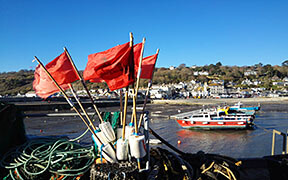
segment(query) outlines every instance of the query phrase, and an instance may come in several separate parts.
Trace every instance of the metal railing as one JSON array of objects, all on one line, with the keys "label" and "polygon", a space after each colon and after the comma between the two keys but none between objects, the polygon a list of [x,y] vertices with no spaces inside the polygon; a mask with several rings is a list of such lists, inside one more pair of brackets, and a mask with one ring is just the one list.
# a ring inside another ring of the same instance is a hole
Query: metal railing
[{"label": "metal railing", "polygon": [[275,149],[275,138],[276,134],[277,134],[283,137],[282,146],[282,154],[288,154],[288,144],[287,139],[288,131],[287,129],[286,133],[281,132],[274,129],[273,128],[272,144],[272,148],[271,155],[274,155]]}]

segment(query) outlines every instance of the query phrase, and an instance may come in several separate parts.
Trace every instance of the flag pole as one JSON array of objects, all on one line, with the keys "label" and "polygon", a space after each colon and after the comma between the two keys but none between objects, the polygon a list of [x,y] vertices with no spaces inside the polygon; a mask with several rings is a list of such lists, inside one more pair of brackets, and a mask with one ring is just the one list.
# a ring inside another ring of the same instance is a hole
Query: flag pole
[{"label": "flag pole", "polygon": [[68,84],[71,91],[74,97],[79,105],[81,109],[84,113],[87,119],[95,132],[96,128],[88,115],[81,102],[78,98],[78,96],[75,91],[72,85],[70,83]]},{"label": "flag pole", "polygon": [[120,102],[120,125],[123,125],[123,92],[122,87],[119,92],[120,94],[119,98]]},{"label": "flag pole", "polygon": [[101,123],[103,123],[104,122],[100,113],[91,94],[88,89],[83,79],[75,65],[67,49],[65,48],[67,47],[64,47],[64,51],[65,51],[75,71],[76,71],[79,78],[89,97],[96,112],[99,118]]},{"label": "flag pole", "polygon": [[66,100],[68,103],[78,115],[84,123],[95,137],[100,143],[101,144],[103,144],[99,138],[98,138],[96,134],[93,130],[88,124],[85,120],[84,118],[79,111],[75,106],[73,102],[70,100],[65,92],[59,85],[56,81],[48,71],[39,59],[35,56],[34,57],[35,59],[40,65],[51,79],[54,83],[64,96]]},{"label": "flag pole", "polygon": [[[128,92],[129,88],[127,85],[125,95],[124,107],[123,122],[122,137],[124,141],[125,138],[125,130],[126,122],[127,114],[128,98]],[[131,31],[130,34],[130,47],[133,47],[133,35]],[[133,51],[132,53],[134,53]],[[133,60],[134,62],[134,59]]]},{"label": "flag pole", "polygon": [[125,140],[125,128],[126,124],[127,110],[128,96],[128,88],[126,88],[125,95],[124,105],[123,122],[122,121],[123,126],[121,127],[123,127],[122,132],[122,139]]},{"label": "flag pole", "polygon": [[133,123],[133,119],[134,117],[135,132],[137,135],[138,131],[137,120],[137,116],[136,103],[138,91],[140,79],[142,64],[144,48],[145,43],[146,39],[144,37],[142,41],[142,46],[140,54],[140,59],[138,69],[137,76],[136,87],[137,88],[133,89],[133,95],[134,93],[133,100],[133,111],[131,119],[132,124]]},{"label": "flag pole", "polygon": [[[148,86],[146,91],[145,98],[143,106],[142,112],[140,116],[138,127],[139,129],[141,126],[141,124],[143,119],[144,113],[146,106],[148,98],[149,92],[152,86],[152,81],[154,73],[154,71],[152,75],[152,76],[148,83]],[[159,50],[158,48],[156,52],[157,56],[157,57],[155,61],[154,67],[155,67],[157,59],[158,59]]]},{"label": "flag pole", "polygon": [[137,77],[136,87],[136,91],[135,92],[137,98],[137,96],[139,85],[140,80],[142,65],[143,57],[144,47],[146,40],[147,39],[143,38],[142,43],[143,44],[141,50],[140,54],[140,58],[138,70]]}]

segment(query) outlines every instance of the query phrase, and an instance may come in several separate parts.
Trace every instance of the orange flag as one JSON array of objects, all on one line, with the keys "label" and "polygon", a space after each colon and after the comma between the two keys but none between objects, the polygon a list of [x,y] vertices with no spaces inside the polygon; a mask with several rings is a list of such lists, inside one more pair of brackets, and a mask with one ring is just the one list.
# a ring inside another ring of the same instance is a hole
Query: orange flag
[{"label": "orange flag", "polygon": [[101,79],[105,81],[111,91],[125,87],[129,86],[130,84],[134,83],[134,69],[133,52],[133,48],[131,48],[129,42],[124,44],[116,46],[112,48],[105,51],[88,55],[88,62],[83,74],[84,80],[89,80],[93,81]]},{"label": "orange flag", "polygon": [[[45,66],[47,70],[55,80],[64,90],[68,88],[69,88],[68,84],[80,79],[79,78],[76,72],[73,67],[66,53],[64,52],[59,56]],[[48,76],[44,69],[39,65],[38,65],[35,70],[34,75],[33,87],[35,91],[38,96],[45,99],[51,95],[55,93],[60,91],[54,83],[52,79]]]}]

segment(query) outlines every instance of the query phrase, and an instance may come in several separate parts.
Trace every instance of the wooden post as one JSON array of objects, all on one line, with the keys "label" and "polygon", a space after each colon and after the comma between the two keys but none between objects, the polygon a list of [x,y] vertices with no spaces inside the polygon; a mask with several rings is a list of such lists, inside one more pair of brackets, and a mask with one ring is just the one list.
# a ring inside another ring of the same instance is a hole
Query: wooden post
[{"label": "wooden post", "polygon": [[132,89],[133,99],[133,110],[131,119],[133,116],[134,119],[134,123],[135,133],[137,136],[138,132],[137,119],[136,102],[136,98],[135,91],[136,90]]},{"label": "wooden post", "polygon": [[[128,92],[129,88],[127,85],[125,95],[124,110],[123,118],[123,122],[122,137],[124,141],[125,138],[125,130],[126,122],[127,114],[128,98]],[[130,31],[130,47],[133,47],[133,35]],[[133,51],[132,53],[134,53]]]},{"label": "wooden post", "polygon": [[52,76],[47,70],[40,60],[35,56],[34,57],[35,59],[40,65],[51,79],[54,83],[64,96],[66,100],[68,103],[78,115],[84,123],[95,137],[101,144],[103,144],[99,138],[98,138],[96,134],[88,124],[85,120],[84,118],[79,111],[75,106],[71,100],[70,100],[65,92],[59,85]]},{"label": "wooden post", "polygon": [[127,110],[128,96],[128,88],[126,88],[125,96],[125,100],[124,103],[125,101],[124,108],[124,114],[122,115],[124,115],[123,119],[123,123],[122,136],[123,140],[125,140],[125,128],[126,124]]},{"label": "wooden post", "polygon": [[[148,99],[148,95],[150,90],[152,86],[152,81],[154,73],[153,72],[151,79],[149,81],[148,86],[147,88],[144,102],[141,115],[140,116],[138,127],[139,129],[141,126],[141,125],[143,118],[144,113],[146,106],[147,101]],[[157,54],[157,58],[158,58],[159,50],[160,49],[157,49],[156,54]],[[155,67],[157,59],[155,61],[154,67]]]},{"label": "wooden post", "polygon": [[137,76],[136,87],[136,92],[135,90],[136,97],[137,99],[137,96],[139,85],[141,72],[142,66],[143,57],[144,47],[146,39],[144,38],[143,37],[142,44],[142,48],[140,54],[140,58],[138,70]]},{"label": "wooden post", "polygon": [[149,95],[150,88],[152,85],[152,80],[149,80],[147,89],[145,94],[145,98],[142,110],[142,112],[139,119],[138,129],[140,129],[141,125],[144,115],[144,113],[148,99],[148,95]]},{"label": "wooden post", "polygon": [[85,115],[87,119],[95,132],[96,128],[93,123],[86,111],[82,105],[81,101],[79,100],[77,95],[72,85],[69,83],[69,86],[72,93],[77,102]]},{"label": "wooden post", "polygon": [[67,47],[64,47],[64,51],[65,51],[75,71],[76,71],[79,78],[89,97],[94,108],[98,116],[98,119],[99,117],[101,123],[103,123],[104,122],[100,113],[95,103],[93,98],[90,93],[83,79],[75,65],[67,49],[65,48]]},{"label": "wooden post", "polygon": [[288,134],[288,130],[286,130],[286,154],[288,154],[288,137],[287,139]]},{"label": "wooden post", "polygon": [[121,87],[119,94],[120,92],[120,99],[119,97],[120,103],[120,125],[123,125],[123,91]]},{"label": "wooden post", "polygon": [[[135,122],[134,123],[135,127],[135,131],[136,135],[138,132],[137,119],[137,115],[136,104],[138,91],[140,79],[141,72],[142,66],[143,55],[145,42],[146,40],[144,37],[142,41],[142,46],[140,54],[140,59],[138,68],[136,84],[136,88],[134,89],[133,87],[133,109],[131,119],[131,123]],[[134,122],[133,120],[134,118]]]}]

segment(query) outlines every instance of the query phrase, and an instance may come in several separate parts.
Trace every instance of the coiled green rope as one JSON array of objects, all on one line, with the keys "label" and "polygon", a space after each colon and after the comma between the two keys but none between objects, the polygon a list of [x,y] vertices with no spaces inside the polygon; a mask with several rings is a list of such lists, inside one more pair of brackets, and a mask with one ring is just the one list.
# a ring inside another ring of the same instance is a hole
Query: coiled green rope
[{"label": "coiled green rope", "polygon": [[63,176],[76,177],[83,174],[89,170],[96,157],[93,146],[89,147],[83,147],[79,144],[70,141],[65,139],[50,139],[42,138],[40,139],[34,139],[29,141],[15,150],[10,152],[5,155],[0,163],[1,166],[9,170],[9,175],[5,177],[7,180],[8,176],[12,179],[39,179],[39,177],[50,177],[55,175],[59,176]]}]

